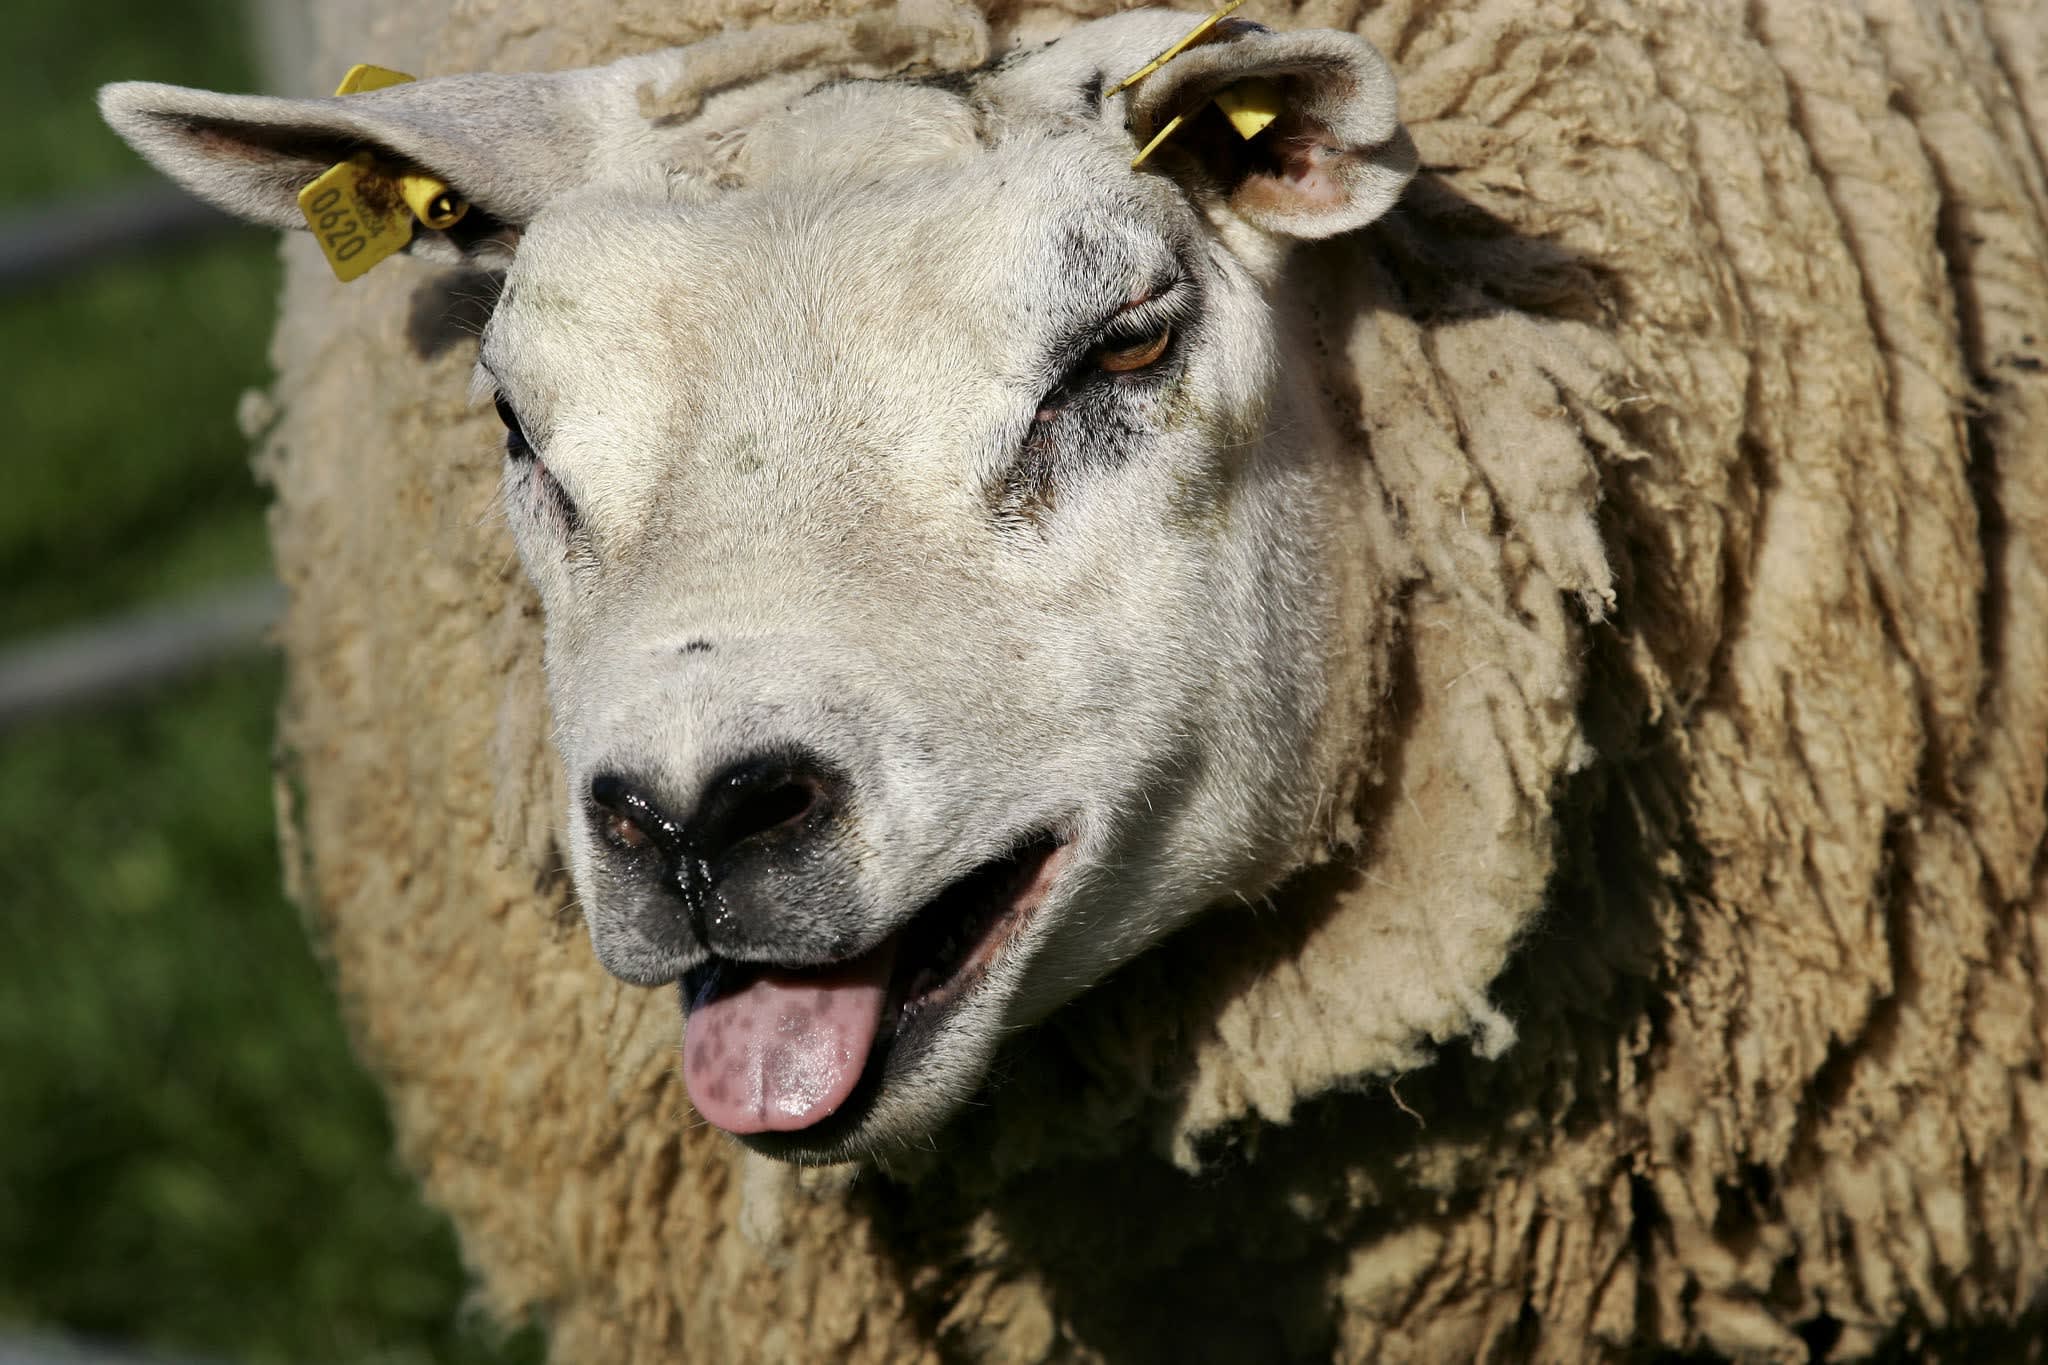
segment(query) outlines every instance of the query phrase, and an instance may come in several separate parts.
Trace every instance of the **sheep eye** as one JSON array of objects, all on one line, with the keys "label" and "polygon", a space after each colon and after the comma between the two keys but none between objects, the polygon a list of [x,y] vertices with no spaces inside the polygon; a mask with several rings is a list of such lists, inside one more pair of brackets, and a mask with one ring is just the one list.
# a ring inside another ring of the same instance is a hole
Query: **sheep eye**
[{"label": "sheep eye", "polygon": [[507,432],[506,443],[507,456],[516,459],[530,459],[534,453],[516,413],[502,395],[494,399],[496,411]]},{"label": "sheep eye", "polygon": [[1171,325],[1162,325],[1155,335],[1131,344],[1097,348],[1091,358],[1098,368],[1109,373],[1131,373],[1153,365],[1164,355],[1171,340],[1172,330]]}]

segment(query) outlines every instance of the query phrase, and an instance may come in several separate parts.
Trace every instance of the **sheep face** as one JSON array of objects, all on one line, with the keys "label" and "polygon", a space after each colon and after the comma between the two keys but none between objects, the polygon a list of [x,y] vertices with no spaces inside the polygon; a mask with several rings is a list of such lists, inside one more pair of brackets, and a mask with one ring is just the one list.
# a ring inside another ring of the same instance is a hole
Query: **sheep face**
[{"label": "sheep face", "polygon": [[[1217,896],[1254,891],[1305,818],[1323,628],[1313,470],[1275,429],[1273,323],[1255,279],[1211,242],[1184,201],[1090,137],[1023,138],[874,182],[761,188],[688,211],[583,206],[537,220],[513,265],[481,358],[513,421],[505,484],[507,512],[547,610],[549,686],[570,788],[572,864],[599,958],[625,980],[683,984],[694,1013],[684,1063],[698,1107],[730,1129],[815,1146],[817,1089],[778,1070],[824,1073],[844,1090],[872,1056],[862,1123],[836,1093],[831,1131],[855,1140],[923,1130],[972,1089],[1003,1030],[1039,1016]],[[777,1052],[754,1034],[769,1026],[807,1040]],[[812,1054],[856,1055],[850,1075]]]},{"label": "sheep face", "polygon": [[[522,558],[545,606],[547,678],[570,800],[563,828],[596,956],[622,980],[681,991],[685,1081],[700,1112],[763,1151],[828,1161],[920,1142],[980,1084],[996,1046],[1210,904],[1268,886],[1312,820],[1330,595],[1318,511],[1326,452],[1311,448],[1269,294],[1285,235],[1341,230],[1384,209],[1413,165],[1377,55],[1351,37],[1234,31],[1125,95],[1104,91],[1186,27],[1186,16],[1139,14],[1090,26],[1034,54],[954,82],[828,85],[722,136],[713,172],[679,174],[680,153],[618,136],[584,158],[621,168],[553,194],[472,193],[517,238],[477,371],[508,427],[503,497]],[[1269,147],[1235,145],[1208,98],[1249,73],[1292,92]],[[1161,169],[1130,165],[1137,136],[1189,109],[1206,112]],[[609,108],[616,77],[582,72],[578,109]],[[508,230],[468,244],[503,251]]]}]

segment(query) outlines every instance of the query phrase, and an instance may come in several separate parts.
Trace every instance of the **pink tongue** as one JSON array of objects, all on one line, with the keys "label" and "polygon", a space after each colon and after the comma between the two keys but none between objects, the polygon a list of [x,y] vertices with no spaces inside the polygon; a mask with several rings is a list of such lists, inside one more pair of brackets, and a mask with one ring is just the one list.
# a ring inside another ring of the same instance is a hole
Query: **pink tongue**
[{"label": "pink tongue", "polygon": [[745,987],[696,1007],[687,1016],[683,1075],[693,1105],[713,1125],[735,1134],[800,1130],[836,1112],[857,1085],[878,1029],[895,949],[893,938],[862,957],[822,972],[795,973],[771,968]]}]

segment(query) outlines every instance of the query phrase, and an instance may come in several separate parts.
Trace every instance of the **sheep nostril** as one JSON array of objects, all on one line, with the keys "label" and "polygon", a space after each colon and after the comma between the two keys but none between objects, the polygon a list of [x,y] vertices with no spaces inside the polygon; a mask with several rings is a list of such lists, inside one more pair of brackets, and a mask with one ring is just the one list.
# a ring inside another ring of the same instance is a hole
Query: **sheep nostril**
[{"label": "sheep nostril", "polygon": [[638,851],[651,847],[652,841],[644,829],[632,819],[615,811],[605,811],[600,822],[601,833],[608,843],[622,851]]},{"label": "sheep nostril", "polygon": [[612,848],[629,853],[637,853],[653,848],[668,850],[676,841],[676,829],[673,821],[636,785],[616,775],[600,774],[590,784],[591,815],[599,836]]},{"label": "sheep nostril", "polygon": [[713,778],[686,835],[705,857],[716,857],[759,837],[821,824],[835,812],[843,782],[834,768],[806,752],[795,751],[760,757],[737,764]]},{"label": "sheep nostril", "polygon": [[735,845],[749,838],[803,820],[823,798],[822,791],[815,781],[804,777],[779,783],[770,789],[745,793],[728,816],[724,831],[727,842]]}]

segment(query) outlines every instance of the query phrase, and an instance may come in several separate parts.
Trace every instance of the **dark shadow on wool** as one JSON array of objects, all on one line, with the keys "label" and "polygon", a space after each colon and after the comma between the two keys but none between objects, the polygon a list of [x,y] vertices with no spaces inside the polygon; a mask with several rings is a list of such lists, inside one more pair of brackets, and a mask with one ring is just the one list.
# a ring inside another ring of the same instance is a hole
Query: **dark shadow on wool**
[{"label": "dark shadow on wool", "polygon": [[[1005,1116],[1002,1098],[955,1127],[944,1162],[914,1181],[870,1183],[869,1213],[906,1265],[962,1263],[966,1215],[986,1208],[1009,1244],[1007,1270],[1040,1278],[1072,1340],[1111,1361],[1327,1360],[1338,1342],[1333,1283],[1352,1247],[1466,1212],[1490,1181],[1530,1152],[1533,1138],[1502,1133],[1501,1115],[1532,1110],[1545,1116],[1544,1135],[1598,1127],[1618,1106],[1609,1062],[1624,1035],[1652,1019],[1655,928],[1648,915],[1658,852],[1672,843],[1666,798],[1678,792],[1672,756],[1655,749],[1572,779],[1553,906],[1497,984],[1497,995],[1523,1033],[1519,1046],[1495,1063],[1451,1047],[1434,1066],[1400,1079],[1398,1101],[1382,1079],[1304,1102],[1284,1127],[1249,1120],[1215,1138],[1200,1176],[1185,1174],[1155,1151],[1150,1121],[1074,1143],[1076,1151],[1003,1174],[977,1165]],[[1197,971],[1206,1005],[1218,1012],[1271,961],[1297,950],[1356,875],[1325,870],[1299,878],[1285,892],[1288,916],[1218,912],[1103,986],[1099,998],[1158,991]],[[1448,1200],[1411,1178],[1424,1145],[1461,1163]],[[1031,1042],[1044,1054],[1105,1021],[1092,996],[1070,1029],[1044,1028]],[[1157,1089],[1170,1096],[1191,1079],[1185,1052],[1165,1065]],[[955,1328],[939,1344],[964,1361],[981,1355],[967,1329]],[[934,1329],[949,1306],[940,1292],[922,1305]],[[1066,1060],[1077,1092],[1092,1080],[1086,1061]],[[1236,970],[1214,975],[1231,943],[1245,947]],[[1654,1200],[1634,1212],[1644,1221],[1660,1219]],[[1398,790],[1398,766],[1380,792]],[[1034,1100],[1059,1090],[1038,1085]]]},{"label": "dark shadow on wool", "polygon": [[462,268],[437,273],[412,291],[405,334],[411,349],[421,359],[435,359],[459,344],[475,342],[489,321],[504,284],[504,272]]},{"label": "dark shadow on wool", "polygon": [[[1682,765],[1640,691],[1626,651],[1639,626],[1626,601],[1613,620],[1588,628],[1586,699],[1580,716],[1602,761],[1566,779],[1559,799],[1560,859],[1541,921],[1528,932],[1494,990],[1521,1040],[1498,1062],[1471,1056],[1461,1045],[1398,1083],[1398,1100],[1383,1077],[1303,1102],[1286,1126],[1245,1120],[1210,1142],[1201,1175],[1187,1175],[1160,1154],[1158,1138],[1193,1079],[1194,1038],[1164,1039],[1140,1057],[1139,1101],[1110,1088],[1133,1085],[1124,1065],[1096,1065],[1090,1039],[1131,1040],[1148,1001],[1171,999],[1189,1017],[1214,1020],[1272,965],[1296,955],[1361,874],[1333,868],[1299,876],[1275,898],[1280,911],[1215,910],[1013,1045],[983,1106],[968,1110],[924,1171],[865,1183],[860,1200],[946,1359],[979,1359],[993,1341],[974,1322],[946,1322],[960,1278],[975,1264],[969,1222],[985,1211],[1000,1232],[1004,1278],[1035,1278],[1050,1291],[1062,1342],[1114,1362],[1328,1359],[1339,1342],[1335,1284],[1353,1247],[1450,1218],[1484,1197],[1489,1175],[1523,1164],[1541,1146],[1605,1124],[1619,1109],[1613,1060],[1627,1038],[1654,1039],[1662,1030],[1659,915],[1705,867],[1687,828]],[[1402,208],[1338,253],[1362,251],[1384,282],[1381,307],[1432,324],[1512,310],[1597,323],[1620,311],[1619,289],[1597,265],[1549,243],[1520,236],[1434,177],[1422,177]],[[1365,828],[1401,789],[1401,724],[1366,800]],[[1418,686],[1411,669],[1396,672],[1392,715],[1413,714]],[[1642,1239],[1661,1217],[1654,1198],[1629,1201]],[[1453,1180],[1417,1181],[1420,1161],[1458,1164]],[[1503,1130],[1502,1115],[1534,1113],[1543,1121],[1523,1132]],[[1610,553],[1624,562],[1633,548],[1607,524]],[[1313,258],[1311,269],[1360,258],[1356,254]],[[917,1278],[918,1267],[946,1267],[939,1277]]]},{"label": "dark shadow on wool", "polygon": [[1597,325],[1613,322],[1625,305],[1623,282],[1601,264],[1552,241],[1519,233],[1512,225],[1464,196],[1441,176],[1425,171],[1412,183],[1395,209],[1360,234],[1396,286],[1386,306],[1418,322],[1434,324],[1507,312]]},{"label": "dark shadow on wool", "polygon": [[1871,1358],[1875,1365],[2048,1365],[2048,1305],[2037,1305],[2013,1322],[1967,1323],[1936,1328],[1921,1322],[1906,1322],[1893,1330]]}]

